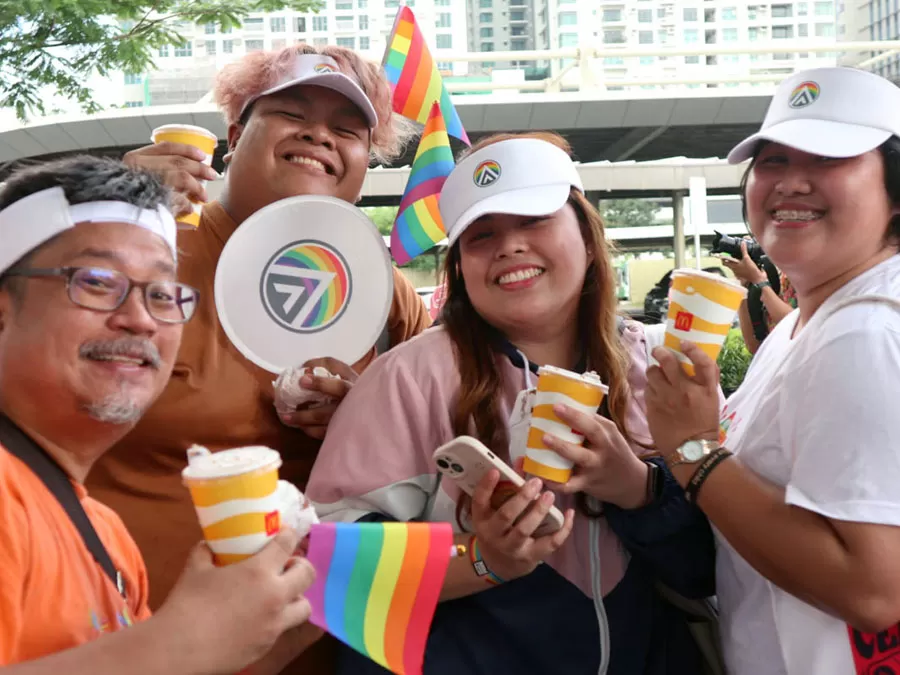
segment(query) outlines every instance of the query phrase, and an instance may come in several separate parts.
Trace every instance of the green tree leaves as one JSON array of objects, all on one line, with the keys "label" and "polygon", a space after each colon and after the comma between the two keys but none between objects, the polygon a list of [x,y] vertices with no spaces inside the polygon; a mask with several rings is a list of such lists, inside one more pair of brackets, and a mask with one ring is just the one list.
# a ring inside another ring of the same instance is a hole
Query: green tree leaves
[{"label": "green tree leaves", "polygon": [[0,107],[12,107],[23,122],[29,114],[48,113],[48,103],[43,98],[47,88],[67,99],[77,101],[86,113],[96,112],[99,108],[87,83],[94,73],[105,76],[117,71],[138,74],[155,68],[154,56],[163,45],[181,46],[187,43],[195,24],[213,23],[225,30],[239,27],[251,13],[275,11],[286,8],[302,12],[317,12],[324,4],[322,0],[160,0],[153,2],[128,0],[0,0]]}]

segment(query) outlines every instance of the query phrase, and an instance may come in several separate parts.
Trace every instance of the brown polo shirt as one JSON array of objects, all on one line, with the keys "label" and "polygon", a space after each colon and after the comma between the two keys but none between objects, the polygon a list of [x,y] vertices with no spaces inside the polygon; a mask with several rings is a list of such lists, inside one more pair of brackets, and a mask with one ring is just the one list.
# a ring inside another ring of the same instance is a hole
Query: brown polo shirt
[{"label": "brown polo shirt", "polygon": [[[186,464],[185,450],[194,443],[216,450],[249,445],[264,445],[279,450],[283,459],[280,476],[304,489],[320,443],[298,430],[282,425],[273,406],[273,376],[245,359],[229,341],[219,323],[214,302],[215,269],[225,243],[237,226],[217,201],[204,207],[198,230],[179,232],[179,279],[201,290],[201,303],[194,318],[185,327],[183,340],[171,380],[161,397],[143,418],[136,428],[95,466],[86,482],[93,497],[113,508],[124,521],[143,554],[149,574],[151,608],[158,608],[178,578],[191,548],[203,537],[180,473]],[[404,276],[394,269],[394,300],[387,320],[392,346],[421,333],[431,322],[426,307]],[[333,651],[330,639],[320,641],[286,671],[317,675],[333,672],[327,656]],[[374,347],[354,368],[360,373],[377,355]]]}]

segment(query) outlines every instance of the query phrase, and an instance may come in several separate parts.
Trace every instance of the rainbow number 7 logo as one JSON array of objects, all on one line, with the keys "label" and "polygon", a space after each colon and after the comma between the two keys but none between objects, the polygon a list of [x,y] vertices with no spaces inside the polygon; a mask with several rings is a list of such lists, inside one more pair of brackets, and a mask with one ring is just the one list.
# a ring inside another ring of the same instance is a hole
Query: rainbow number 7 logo
[{"label": "rainbow number 7 logo", "polygon": [[288,327],[298,329],[302,327],[312,311],[328,290],[337,274],[331,272],[305,268],[294,268],[286,266],[278,266],[276,271],[271,271],[267,276],[265,285],[266,299],[268,305],[277,319]]}]

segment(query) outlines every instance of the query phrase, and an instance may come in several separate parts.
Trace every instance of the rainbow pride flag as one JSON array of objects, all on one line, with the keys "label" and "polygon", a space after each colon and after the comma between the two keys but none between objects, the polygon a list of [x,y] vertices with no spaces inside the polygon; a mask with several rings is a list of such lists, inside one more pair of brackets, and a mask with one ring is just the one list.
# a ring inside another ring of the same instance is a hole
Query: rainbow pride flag
[{"label": "rainbow pride flag", "polygon": [[397,675],[421,675],[426,641],[453,549],[453,533],[449,523],[321,523],[312,526],[307,557],[317,571],[316,581],[307,593],[312,609],[311,621],[351,647]]},{"label": "rainbow pride flag", "polygon": [[405,117],[425,124],[429,117],[432,104],[438,101],[446,123],[447,133],[469,145],[470,142],[434,61],[419,29],[412,11],[409,7],[404,6],[399,9],[392,32],[389,37],[384,59],[384,69],[393,91],[393,110]]},{"label": "rainbow pride flag", "polygon": [[402,265],[433,247],[446,237],[438,206],[438,200],[443,184],[455,166],[454,159],[440,106],[435,101],[421,137],[391,235],[391,254],[397,264]]}]

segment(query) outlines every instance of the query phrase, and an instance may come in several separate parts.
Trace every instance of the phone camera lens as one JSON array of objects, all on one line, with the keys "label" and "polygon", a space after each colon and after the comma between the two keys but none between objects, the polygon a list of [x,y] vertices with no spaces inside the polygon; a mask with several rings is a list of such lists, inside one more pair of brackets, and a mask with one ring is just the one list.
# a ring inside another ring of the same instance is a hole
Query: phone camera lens
[{"label": "phone camera lens", "polygon": [[450,466],[454,472],[461,473],[464,471],[463,467],[459,464],[458,463],[454,463]]},{"label": "phone camera lens", "polygon": [[450,468],[450,464],[449,463],[446,459],[442,458],[438,458],[436,461],[437,466],[442,469],[446,469],[445,470]]}]

